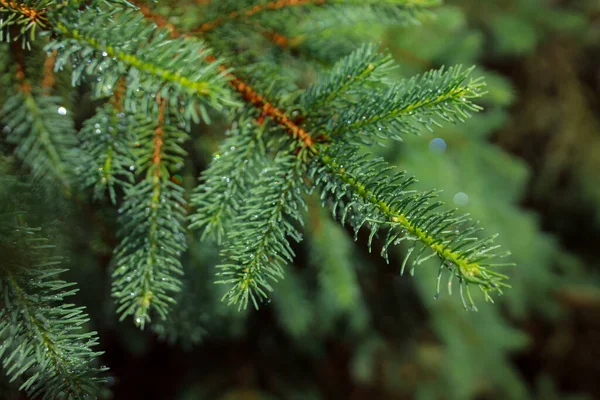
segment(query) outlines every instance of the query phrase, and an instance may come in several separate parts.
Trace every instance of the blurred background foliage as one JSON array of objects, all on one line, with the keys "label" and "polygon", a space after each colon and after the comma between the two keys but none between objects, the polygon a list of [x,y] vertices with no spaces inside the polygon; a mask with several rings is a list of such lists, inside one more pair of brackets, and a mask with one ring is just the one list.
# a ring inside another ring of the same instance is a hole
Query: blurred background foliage
[{"label": "blurred background foliage", "polygon": [[[277,286],[273,301],[259,309],[242,312],[221,302],[222,288],[214,284],[216,249],[195,244],[183,259],[187,277],[178,306],[166,322],[144,332],[117,321],[109,297],[110,253],[115,244],[114,227],[93,225],[94,216],[84,211],[55,209],[53,214],[64,223],[73,218],[90,222],[72,237],[72,278],[81,284],[78,302],[88,306],[94,329],[100,332],[103,359],[113,373],[105,399],[184,399],[569,399],[600,398],[600,265],[597,254],[600,236],[600,5],[596,0],[448,0],[417,27],[352,27],[353,35],[381,41],[399,62],[398,79],[444,65],[477,65],[477,74],[486,77],[488,93],[481,102],[486,109],[464,124],[445,127],[379,150],[382,155],[430,186],[443,189],[443,200],[485,222],[487,232],[499,232],[499,244],[512,251],[517,267],[510,272],[512,288],[493,305],[479,301],[479,312],[465,312],[458,296],[443,295],[435,300],[437,265],[416,269],[417,279],[398,276],[403,249],[392,255],[388,266],[377,254],[370,254],[311,200],[304,242],[299,245],[297,263]],[[191,149],[196,164],[205,165],[219,145],[223,128],[218,122],[202,129]],[[166,12],[193,26],[195,15],[161,2]],[[88,98],[73,98],[82,122],[96,106]],[[108,206],[97,209],[104,221],[114,221],[117,213]],[[194,185],[193,165],[183,175],[184,185]],[[267,57],[280,57],[281,48],[263,47]],[[5,393],[7,383],[0,383],[0,392]],[[315,44],[307,41],[298,51]],[[334,23],[327,32],[336,34]]]}]

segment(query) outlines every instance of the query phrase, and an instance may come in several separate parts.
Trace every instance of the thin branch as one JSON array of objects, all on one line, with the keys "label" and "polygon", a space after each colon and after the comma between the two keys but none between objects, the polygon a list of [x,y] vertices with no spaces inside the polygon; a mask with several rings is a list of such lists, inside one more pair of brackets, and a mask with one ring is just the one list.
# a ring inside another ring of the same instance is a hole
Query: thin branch
[{"label": "thin branch", "polygon": [[290,38],[275,31],[271,30],[261,31],[261,35],[269,41],[279,47],[283,49],[287,49],[294,46],[294,38]]},{"label": "thin branch", "polygon": [[51,54],[47,56],[44,62],[43,67],[43,78],[41,83],[41,87],[43,90],[50,91],[54,87],[55,81],[54,67],[56,59],[57,52],[55,49]]},{"label": "thin branch", "polygon": [[16,70],[16,79],[18,83],[19,90],[23,92],[28,94],[32,92],[32,88],[26,77],[25,65],[24,60],[23,53],[22,49],[18,46],[16,42],[11,42],[10,48],[14,58]]},{"label": "thin branch", "polygon": [[117,111],[123,111],[123,95],[125,91],[126,87],[126,82],[124,77],[121,77],[117,82],[111,99],[111,103]]},{"label": "thin branch", "polygon": [[220,17],[203,24],[192,32],[197,33],[205,33],[213,30],[218,27],[219,27],[228,22],[245,17],[251,17],[261,12],[277,10],[287,7],[301,6],[313,4],[318,5],[324,4],[327,0],[277,0],[261,5],[255,5],[251,7],[232,12],[226,16]]},{"label": "thin branch", "polygon": [[[162,147],[164,143],[163,135],[164,131],[165,111],[166,103],[164,99],[158,97],[157,101],[159,104],[158,119],[153,140],[153,145],[152,162],[155,167],[154,176],[160,179],[160,166],[162,159]],[[158,181],[155,185],[155,189],[156,188]]]}]

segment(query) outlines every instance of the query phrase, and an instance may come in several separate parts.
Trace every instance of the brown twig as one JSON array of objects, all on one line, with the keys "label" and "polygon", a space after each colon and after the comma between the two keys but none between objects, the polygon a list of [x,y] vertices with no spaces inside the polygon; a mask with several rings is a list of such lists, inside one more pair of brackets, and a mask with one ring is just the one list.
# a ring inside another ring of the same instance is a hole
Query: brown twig
[{"label": "brown twig", "polygon": [[26,76],[25,66],[23,52],[21,48],[14,40],[11,44],[10,48],[14,58],[16,71],[16,79],[18,83],[19,90],[25,93],[31,93],[32,89],[31,85],[27,79]]},{"label": "brown twig", "polygon": [[43,69],[43,78],[41,84],[41,89],[48,91],[53,88],[55,84],[55,80],[54,67],[56,59],[57,52],[55,49],[51,54],[47,56],[44,62]]},{"label": "brown twig", "polygon": [[324,4],[327,0],[277,0],[261,5],[257,5],[237,11],[232,12],[226,16],[220,17],[203,24],[192,32],[197,33],[206,33],[230,21],[243,17],[250,17],[261,12],[276,10],[287,7],[300,6],[311,4],[320,5]]},{"label": "brown twig", "polygon": [[111,97],[111,102],[114,107],[117,111],[121,111],[123,108],[123,94],[125,90],[125,81],[124,77],[121,77],[117,82],[114,89],[112,99]]},{"label": "brown twig", "polygon": [[154,164],[155,168],[154,172],[154,176],[160,178],[161,169],[160,166],[162,159],[162,147],[164,143],[164,127],[165,115],[166,103],[164,99],[157,97],[157,101],[159,104],[158,119],[154,134],[153,143],[152,163]]}]

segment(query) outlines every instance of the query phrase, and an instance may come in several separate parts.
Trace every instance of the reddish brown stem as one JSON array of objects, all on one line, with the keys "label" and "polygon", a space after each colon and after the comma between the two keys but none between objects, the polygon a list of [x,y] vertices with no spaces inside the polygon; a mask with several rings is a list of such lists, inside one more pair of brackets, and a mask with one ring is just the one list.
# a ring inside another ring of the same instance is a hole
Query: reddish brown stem
[{"label": "reddish brown stem", "polygon": [[255,6],[237,11],[234,11],[227,15],[205,23],[193,31],[196,33],[205,33],[214,29],[232,20],[244,17],[250,17],[258,13],[272,10],[276,10],[287,7],[300,6],[311,4],[319,5],[324,4],[327,0],[277,0],[264,4]]},{"label": "reddish brown stem", "polygon": [[158,118],[157,124],[155,130],[153,142],[153,147],[152,162],[155,166],[154,174],[156,177],[160,177],[161,170],[160,165],[162,158],[162,147],[164,143],[164,128],[165,114],[166,104],[165,100],[159,97],[156,101],[159,103]]},{"label": "reddish brown stem", "polygon": [[288,37],[285,36],[274,31],[265,31],[261,32],[261,35],[271,42],[278,46],[282,48],[286,48],[290,47],[291,41]]},{"label": "reddish brown stem", "polygon": [[55,81],[54,67],[57,53],[55,49],[51,54],[47,56],[44,62],[43,69],[43,78],[41,84],[41,88],[48,91],[54,87]]},{"label": "reddish brown stem", "polygon": [[115,84],[115,88],[111,101],[112,105],[114,106],[117,111],[121,111],[123,108],[122,100],[124,91],[125,91],[125,80],[122,76],[117,82],[116,86]]},{"label": "reddish brown stem", "polygon": [[26,77],[25,65],[24,60],[23,52],[20,46],[15,42],[11,42],[11,51],[14,58],[16,71],[16,79],[20,90],[25,93],[31,93],[32,89],[31,85],[28,81]]}]

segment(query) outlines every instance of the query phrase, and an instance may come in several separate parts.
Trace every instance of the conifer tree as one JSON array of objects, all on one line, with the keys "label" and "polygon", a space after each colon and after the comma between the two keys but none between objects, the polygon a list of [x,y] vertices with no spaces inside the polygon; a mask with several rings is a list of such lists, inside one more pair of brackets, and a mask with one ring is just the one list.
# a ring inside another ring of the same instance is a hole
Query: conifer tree
[{"label": "conifer tree", "polygon": [[[395,66],[388,52],[353,35],[321,36],[327,27],[374,23],[409,26],[430,15],[437,0],[235,0],[182,3],[178,9],[195,13],[192,27],[183,15],[171,15],[158,4],[124,1],[0,0],[0,81],[5,89],[0,99],[1,151],[15,156],[3,158],[0,215],[2,266],[1,272],[0,351],[4,371],[31,395],[49,399],[95,397],[105,368],[97,365],[97,335],[84,329],[87,318],[84,309],[62,301],[76,291],[60,277],[65,263],[42,234],[49,221],[34,213],[40,198],[51,197],[63,206],[89,210],[108,200],[118,212],[117,229],[112,259],[112,297],[120,319],[131,319],[141,330],[149,327],[167,338],[177,324],[182,298],[194,295],[194,282],[188,281],[182,259],[202,242],[220,246],[217,281],[225,289],[221,300],[237,309],[258,308],[276,292],[275,284],[286,278],[286,294],[302,293],[288,273],[306,224],[314,232],[314,219],[323,219],[327,235],[344,235],[315,205],[315,198],[343,226],[368,235],[368,247],[387,259],[391,247],[402,244],[406,250],[397,272],[414,274],[425,260],[438,260],[437,298],[443,284],[458,291],[466,309],[475,309],[476,288],[487,301],[508,286],[502,267],[508,266],[493,239],[466,215],[442,208],[437,190],[415,190],[415,178],[371,154],[375,146],[467,119],[481,108],[475,101],[485,93],[483,80],[471,77],[473,69],[456,66],[434,70],[396,83],[390,76]],[[211,124],[229,126],[210,162],[192,185],[181,177],[193,161],[189,141]],[[75,93],[90,95],[98,105],[84,121],[75,121],[68,105]],[[353,284],[347,265],[342,262],[322,275],[322,286],[334,275]],[[341,260],[317,247],[310,250],[315,263],[336,263]],[[332,293],[341,307],[354,307],[355,296]],[[307,87],[302,74],[317,76]],[[266,47],[278,50],[265,56],[261,51]]]}]

